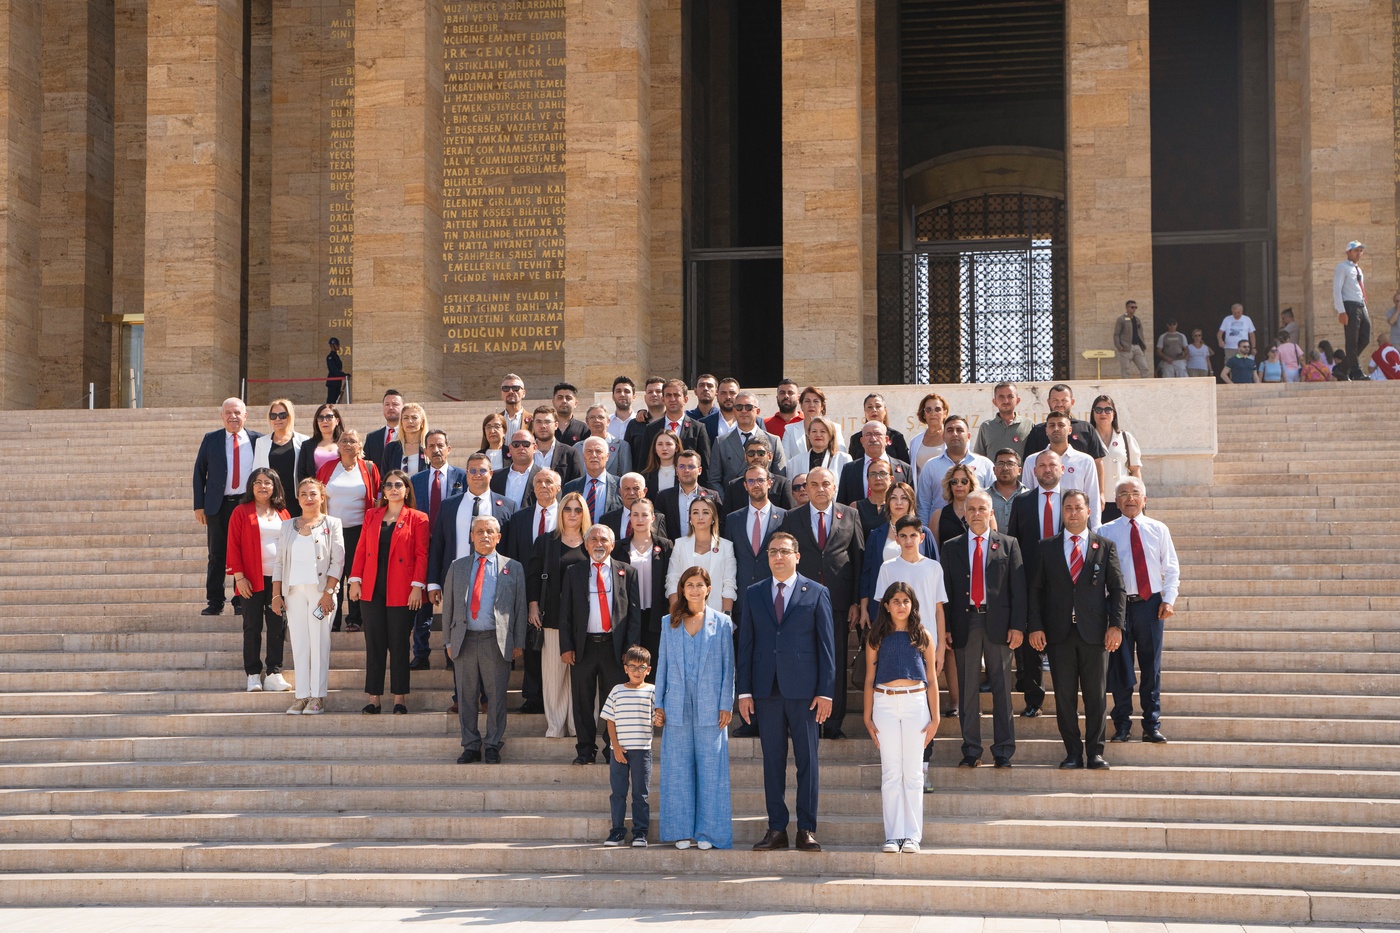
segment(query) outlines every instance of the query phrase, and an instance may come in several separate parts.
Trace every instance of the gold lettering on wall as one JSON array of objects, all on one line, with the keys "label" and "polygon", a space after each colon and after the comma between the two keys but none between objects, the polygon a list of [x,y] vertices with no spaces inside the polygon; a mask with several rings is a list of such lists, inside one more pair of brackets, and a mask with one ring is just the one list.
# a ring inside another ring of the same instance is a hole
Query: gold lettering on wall
[{"label": "gold lettering on wall", "polygon": [[345,50],[330,71],[324,96],[329,108],[329,139],[326,151],[326,176],[328,180],[327,252],[323,290],[328,332],[341,337],[344,354],[349,354],[353,320],[354,160],[355,67],[353,57],[355,22],[354,0],[342,0],[338,14],[331,24],[331,39],[336,48]]},{"label": "gold lettering on wall", "polygon": [[445,353],[463,355],[461,371],[464,392],[480,394],[507,368],[537,382],[563,374],[564,180],[564,0],[449,0],[445,5],[442,196]]}]

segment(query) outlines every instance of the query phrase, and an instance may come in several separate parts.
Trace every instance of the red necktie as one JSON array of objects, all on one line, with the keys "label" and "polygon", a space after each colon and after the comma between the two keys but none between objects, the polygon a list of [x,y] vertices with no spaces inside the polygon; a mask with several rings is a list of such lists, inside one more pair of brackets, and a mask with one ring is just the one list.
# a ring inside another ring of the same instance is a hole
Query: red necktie
[{"label": "red necktie", "polygon": [[1148,599],[1152,594],[1145,551],[1139,530],[1135,520],[1130,518],[1130,542],[1134,572],[1139,597],[1144,600]]},{"label": "red necktie", "polygon": [[435,469],[431,480],[432,484],[430,492],[430,526],[435,524],[441,503],[442,498],[441,485],[441,471]]},{"label": "red necktie", "polygon": [[386,445],[393,442],[394,438],[395,431],[395,427],[389,425],[386,435],[386,439],[385,441]]},{"label": "red necktie", "polygon": [[825,512],[818,512],[817,543],[819,550],[824,550],[827,542],[827,532],[825,522]]},{"label": "red necktie", "polygon": [[610,633],[612,628],[610,610],[602,564],[595,563],[596,586],[601,624],[604,633]]},{"label": "red necktie", "polygon": [[1047,491],[1045,494],[1046,498],[1043,515],[1043,520],[1042,537],[1045,538],[1053,537],[1055,533],[1051,500],[1054,491]]},{"label": "red necktie", "polygon": [[1072,579],[1076,583],[1083,566],[1083,556],[1079,546],[1079,536],[1071,536],[1073,548],[1070,565],[1070,571]]},{"label": "red necktie", "polygon": [[762,517],[761,512],[755,512],[752,536],[752,548],[753,552],[756,557],[760,555],[762,537],[761,532]]},{"label": "red necktie", "polygon": [[679,434],[679,423],[673,420],[670,424],[670,430],[675,433]]},{"label": "red necktie", "polygon": [[535,537],[537,538],[546,533],[546,517],[547,511],[545,507],[540,507],[539,522]]},{"label": "red necktie", "polygon": [[974,607],[981,607],[985,601],[984,562],[983,543],[982,536],[978,535],[975,539],[975,551],[973,557],[973,565],[971,569],[971,601]]},{"label": "red necktie", "polygon": [[486,557],[479,557],[476,572],[474,578],[469,608],[471,617],[476,618],[480,612]]},{"label": "red necktie", "polygon": [[233,450],[232,455],[232,468],[231,487],[235,493],[241,489],[239,437],[236,433],[232,437]]},{"label": "red necktie", "polygon": [[775,599],[774,606],[775,618],[781,624],[784,612],[784,608],[783,589],[786,583],[780,582],[777,585],[777,595]]}]

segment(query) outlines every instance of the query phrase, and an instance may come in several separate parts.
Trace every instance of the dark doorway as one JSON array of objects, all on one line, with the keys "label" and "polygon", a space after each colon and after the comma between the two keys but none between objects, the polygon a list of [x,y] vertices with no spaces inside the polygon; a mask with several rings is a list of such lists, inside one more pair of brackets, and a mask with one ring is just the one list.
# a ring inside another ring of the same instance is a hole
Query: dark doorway
[{"label": "dark doorway", "polygon": [[686,282],[684,363],[688,380],[705,371],[736,378],[743,385],[772,385],[782,378],[783,354],[781,84],[781,24],[779,0],[685,0],[683,11],[686,33],[683,66],[683,187]]}]

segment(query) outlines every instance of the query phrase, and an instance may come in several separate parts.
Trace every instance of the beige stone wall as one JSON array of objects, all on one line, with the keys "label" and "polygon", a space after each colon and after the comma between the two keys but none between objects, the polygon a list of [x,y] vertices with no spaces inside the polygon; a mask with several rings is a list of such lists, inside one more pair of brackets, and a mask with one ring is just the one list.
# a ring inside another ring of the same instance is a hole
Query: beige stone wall
[{"label": "beige stone wall", "polygon": [[861,89],[862,231],[863,289],[861,312],[863,332],[862,361],[862,381],[872,383],[879,380],[878,302],[878,178],[879,156],[877,133],[878,99],[878,80],[876,64],[876,14],[877,0],[860,0]]},{"label": "beige stone wall", "polygon": [[[273,329],[270,315],[271,261],[271,211],[270,190],[272,170],[272,23],[274,0],[248,0],[250,19],[248,187],[246,318],[246,372],[249,379],[284,375],[270,372],[270,347],[283,339],[282,333]],[[259,397],[250,392],[249,399]]]},{"label": "beige stone wall", "polygon": [[1302,56],[1306,71],[1303,87],[1302,207],[1304,228],[1303,265],[1306,277],[1305,331],[1341,347],[1342,329],[1332,308],[1332,274],[1350,239],[1359,239],[1368,245],[1362,265],[1367,277],[1368,303],[1372,311],[1373,329],[1396,287],[1394,48],[1393,6],[1391,0],[1304,0],[1301,24]]},{"label": "beige stone wall", "polygon": [[[1302,56],[1301,18],[1305,0],[1274,0],[1274,63],[1275,183],[1277,246],[1277,300],[1279,308],[1292,307],[1300,324],[1306,323],[1303,311],[1306,303],[1304,282],[1303,247],[1302,162],[1305,119],[1302,107],[1305,66]],[[1311,336],[1311,326],[1304,328],[1304,334]]]},{"label": "beige stone wall", "polygon": [[1127,297],[1137,300],[1145,334],[1154,334],[1152,306],[1150,78],[1147,0],[1068,0],[1066,7],[1067,76],[1067,205],[1069,212],[1070,318],[1070,373],[1083,379],[1097,372],[1095,362],[1081,358],[1085,349],[1112,349],[1112,327]]},{"label": "beige stone wall", "polygon": [[146,245],[145,249],[145,403],[150,406],[212,404],[239,391],[242,161],[242,4],[237,0],[191,3],[186,0],[148,0]]},{"label": "beige stone wall", "polygon": [[147,0],[116,0],[114,7],[114,49],[115,71],[113,126],[114,150],[114,194],[112,250],[112,311],[118,314],[140,314],[144,308],[145,192],[146,176]]},{"label": "beige stone wall", "polygon": [[[649,309],[649,368],[654,372],[680,373],[682,369],[683,279],[682,186],[682,5],[680,0],[651,0],[649,61],[650,115],[650,258],[651,276]],[[593,388],[605,388],[601,382]]]},{"label": "beige stone wall", "polygon": [[356,397],[377,398],[390,385],[415,398],[440,399],[443,371],[441,196],[442,160],[442,51],[444,20],[442,0],[356,0],[354,140],[355,144],[354,233],[354,289],[356,305],[367,312],[354,317],[353,373]]},{"label": "beige stone wall", "polygon": [[0,4],[0,408],[32,407],[37,401],[36,343],[39,325],[40,255],[39,226],[41,171],[40,115],[42,108],[39,55],[41,28],[39,0],[12,0]]},{"label": "beige stone wall", "polygon": [[865,379],[864,328],[866,220],[863,208],[862,63],[862,9],[848,0],[782,0],[784,331],[785,374],[800,383],[860,383]]},{"label": "beige stone wall", "polygon": [[578,386],[594,388],[609,384],[617,373],[639,374],[649,366],[652,240],[650,227],[653,184],[649,160],[652,126],[649,85],[651,27],[648,0],[570,0],[566,4],[566,82],[565,341],[565,372]]}]

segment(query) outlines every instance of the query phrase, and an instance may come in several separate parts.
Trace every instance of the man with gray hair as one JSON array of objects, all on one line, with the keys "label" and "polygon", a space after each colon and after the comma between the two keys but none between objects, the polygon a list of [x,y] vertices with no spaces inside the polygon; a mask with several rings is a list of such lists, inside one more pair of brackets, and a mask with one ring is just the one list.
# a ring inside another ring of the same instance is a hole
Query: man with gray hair
[{"label": "man with gray hair", "polygon": [[[229,520],[243,493],[253,465],[253,444],[261,435],[243,428],[248,414],[242,399],[230,397],[222,403],[220,415],[224,427],[204,435],[199,449],[193,471],[193,505],[195,520],[206,529],[208,553],[206,580],[206,607],[200,614],[208,616],[221,614],[225,601],[226,555]],[[235,613],[241,611],[241,601],[235,590]]]},{"label": "man with gray hair", "polygon": [[619,507],[621,503],[618,494],[619,478],[606,470],[609,452],[607,440],[596,436],[590,436],[579,443],[584,465],[584,475],[565,484],[562,493],[578,492],[584,497],[591,523],[599,523],[605,513]]},{"label": "man with gray hair", "polygon": [[[471,553],[452,562],[442,589],[444,643],[453,663],[457,696],[467,699],[458,705],[462,752],[456,763],[467,764],[482,760],[489,764],[500,764],[506,724],[506,698],[512,659],[522,658],[526,635],[527,607],[525,572],[521,564],[496,552],[501,535],[500,522],[491,515],[481,515],[471,520]],[[487,700],[487,729],[484,739],[478,729],[478,710],[475,698],[484,693]]]},{"label": "man with gray hair", "polygon": [[771,471],[782,472],[786,469],[786,458],[781,439],[767,431],[760,420],[761,412],[756,395],[747,391],[740,391],[734,399],[735,427],[717,441],[712,452],[710,464],[712,484],[723,494],[731,482],[744,475],[748,465],[744,451],[751,440],[762,440],[772,456]]},{"label": "man with gray hair", "polygon": [[[632,469],[631,448],[620,439],[608,433],[610,417],[605,406],[595,403],[587,409],[585,421],[590,437],[597,437],[603,439],[607,446],[606,471],[618,478]],[[587,441],[587,437],[572,445],[581,461],[584,457],[583,444]]]}]

